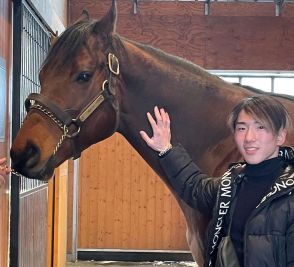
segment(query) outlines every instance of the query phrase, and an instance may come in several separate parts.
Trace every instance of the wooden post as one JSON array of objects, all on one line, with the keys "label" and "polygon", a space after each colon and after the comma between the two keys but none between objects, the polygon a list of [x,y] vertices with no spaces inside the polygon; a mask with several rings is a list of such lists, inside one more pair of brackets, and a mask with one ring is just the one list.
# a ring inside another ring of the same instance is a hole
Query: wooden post
[{"label": "wooden post", "polygon": [[[55,170],[55,174],[54,181],[49,181],[49,192],[48,201],[53,203],[52,209],[53,219],[51,215],[51,225],[50,222],[50,215],[49,213],[48,231],[53,237],[52,247],[49,243],[50,237],[48,233],[48,267],[64,267],[66,263],[66,255],[67,233],[67,194],[68,172],[68,161],[65,161],[60,167]],[[50,191],[54,191],[51,197],[52,201],[50,199]],[[50,209],[50,203],[49,205],[49,211]]]}]

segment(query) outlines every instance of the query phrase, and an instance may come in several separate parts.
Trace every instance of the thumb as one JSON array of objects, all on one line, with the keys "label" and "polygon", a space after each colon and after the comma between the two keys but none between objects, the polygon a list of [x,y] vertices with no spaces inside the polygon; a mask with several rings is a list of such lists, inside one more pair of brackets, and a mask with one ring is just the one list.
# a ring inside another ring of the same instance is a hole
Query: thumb
[{"label": "thumb", "polygon": [[150,138],[145,131],[140,131],[140,134],[143,140],[144,140],[148,145],[151,139]]}]

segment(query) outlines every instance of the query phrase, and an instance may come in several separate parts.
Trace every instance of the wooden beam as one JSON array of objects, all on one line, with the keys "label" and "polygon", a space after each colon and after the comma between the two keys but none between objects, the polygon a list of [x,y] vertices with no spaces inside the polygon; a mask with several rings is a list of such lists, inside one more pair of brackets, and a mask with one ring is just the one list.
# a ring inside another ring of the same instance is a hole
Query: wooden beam
[{"label": "wooden beam", "polygon": [[53,230],[54,222],[54,178],[53,178],[49,180],[48,185],[48,215],[47,234],[47,267],[51,267],[53,263],[53,238],[54,228]]},{"label": "wooden beam", "polygon": [[68,161],[65,161],[60,167],[56,169],[55,173],[54,190],[54,223],[53,228],[54,226],[53,243],[53,257],[52,266],[57,267],[64,267],[66,263],[66,255],[67,233],[67,195],[68,173]]}]

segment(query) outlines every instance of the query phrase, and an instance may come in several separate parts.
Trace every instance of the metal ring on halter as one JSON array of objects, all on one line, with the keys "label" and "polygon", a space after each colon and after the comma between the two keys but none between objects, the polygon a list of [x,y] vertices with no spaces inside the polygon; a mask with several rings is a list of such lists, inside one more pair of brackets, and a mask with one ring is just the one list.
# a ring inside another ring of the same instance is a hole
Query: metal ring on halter
[{"label": "metal ring on halter", "polygon": [[68,128],[65,124],[64,127],[64,131],[66,127],[67,128],[66,137],[68,138],[72,138],[76,137],[79,133],[81,128],[77,123],[76,119],[72,119],[71,125],[72,124],[74,124],[77,128],[77,130],[73,133],[69,134],[68,132],[69,132]]},{"label": "metal ring on halter", "polygon": [[108,89],[106,88],[105,87],[107,83],[109,86],[109,81],[108,80],[104,80],[103,85],[102,83],[102,88],[103,92],[105,89]]}]

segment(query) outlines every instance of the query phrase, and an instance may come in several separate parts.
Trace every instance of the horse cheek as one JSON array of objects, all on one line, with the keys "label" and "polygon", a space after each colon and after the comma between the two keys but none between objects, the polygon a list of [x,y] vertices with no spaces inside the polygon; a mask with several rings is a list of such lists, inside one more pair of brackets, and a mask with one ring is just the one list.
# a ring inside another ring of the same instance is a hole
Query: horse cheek
[{"label": "horse cheek", "polygon": [[116,115],[113,110],[109,109],[106,107],[101,111],[97,113],[99,114],[93,114],[86,123],[85,128],[81,133],[81,138],[79,139],[85,141],[82,145],[82,150],[86,149],[87,148],[91,145],[103,140],[104,140],[109,137],[115,132],[116,124],[116,119],[117,121]]}]

